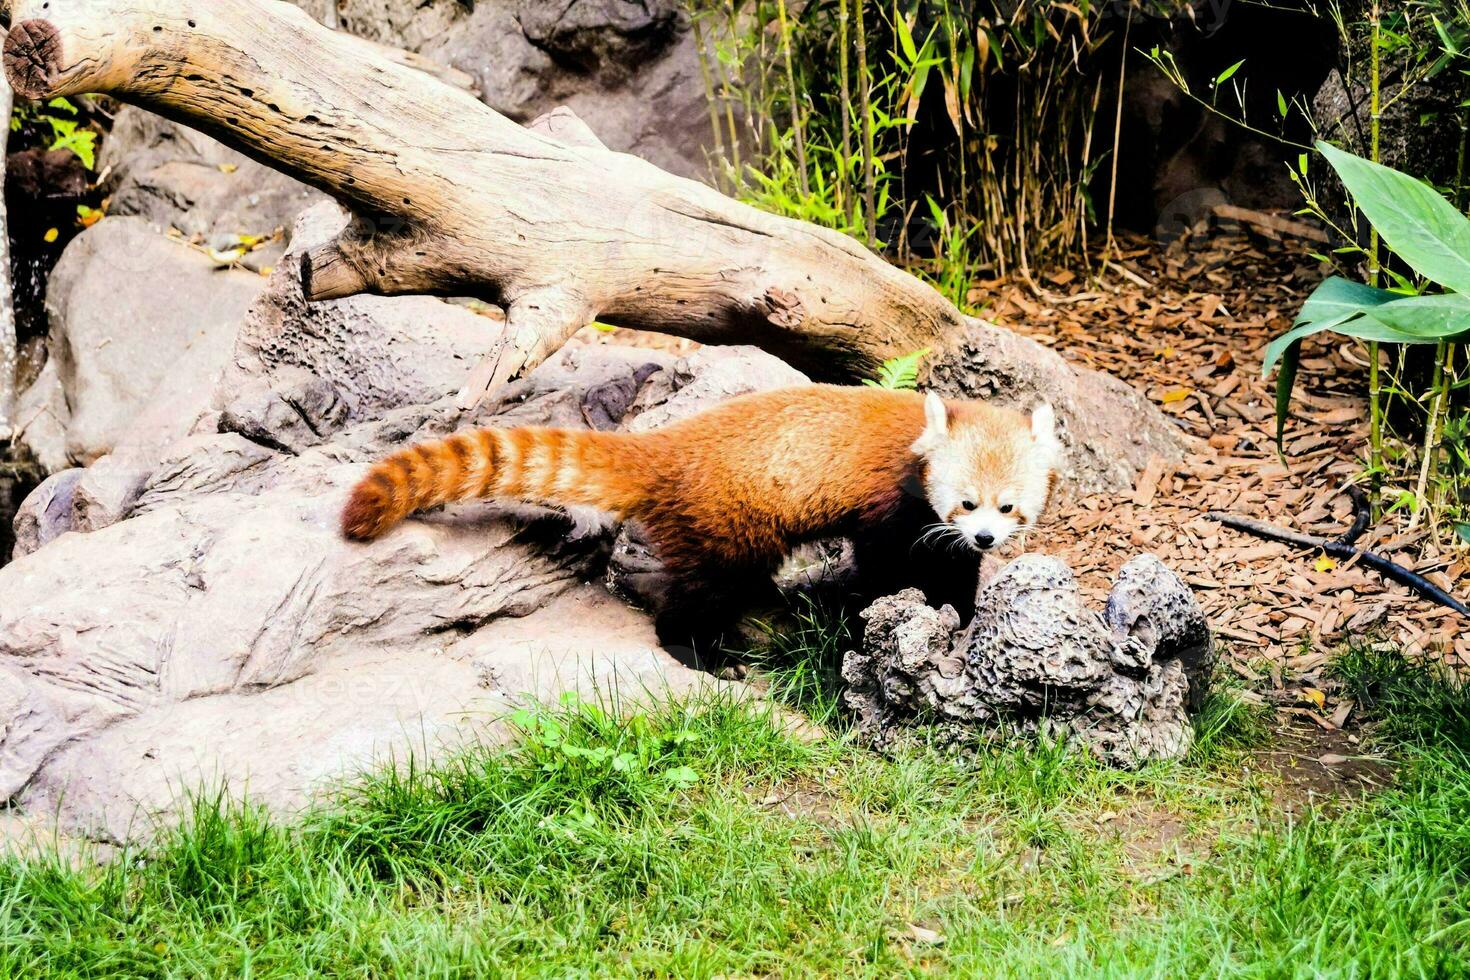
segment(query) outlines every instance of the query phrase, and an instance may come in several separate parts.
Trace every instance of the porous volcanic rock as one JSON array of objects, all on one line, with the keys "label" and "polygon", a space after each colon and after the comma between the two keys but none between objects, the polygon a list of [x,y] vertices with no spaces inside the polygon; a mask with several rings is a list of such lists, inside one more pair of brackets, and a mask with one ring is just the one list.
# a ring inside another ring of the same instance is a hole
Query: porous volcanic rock
[{"label": "porous volcanic rock", "polygon": [[841,674],[850,687],[843,695],[865,737],[878,745],[889,743],[909,725],[939,724],[972,730],[1000,729],[1067,737],[1103,761],[1125,768],[1184,755],[1191,742],[1190,710],[1201,705],[1216,660],[1207,623],[1189,588],[1153,555],[1142,554],[1123,566],[1103,615],[1085,607],[1071,571],[1057,559],[1027,554],[1011,562],[979,592],[976,617],[966,627],[950,606],[935,610],[913,589],[874,601],[862,614],[865,626],[861,649],[846,654]]}]

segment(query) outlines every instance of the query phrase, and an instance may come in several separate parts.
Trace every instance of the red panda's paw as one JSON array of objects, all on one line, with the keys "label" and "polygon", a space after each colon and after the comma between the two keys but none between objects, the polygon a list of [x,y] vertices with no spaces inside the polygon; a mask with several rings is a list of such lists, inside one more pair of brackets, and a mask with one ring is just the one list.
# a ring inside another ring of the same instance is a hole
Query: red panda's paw
[{"label": "red panda's paw", "polygon": [[377,473],[373,473],[359,483],[353,490],[341,514],[341,531],[344,537],[356,541],[372,541],[387,532],[398,520],[393,501],[392,483]]}]

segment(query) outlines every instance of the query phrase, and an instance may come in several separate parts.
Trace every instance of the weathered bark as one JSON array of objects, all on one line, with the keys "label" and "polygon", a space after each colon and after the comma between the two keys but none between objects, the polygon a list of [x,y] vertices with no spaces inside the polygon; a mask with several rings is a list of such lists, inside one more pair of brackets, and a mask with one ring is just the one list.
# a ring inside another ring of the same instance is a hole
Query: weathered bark
[{"label": "weathered bark", "polygon": [[[1054,361],[1036,361],[1041,349],[961,313],[935,291],[839,233],[756,210],[631,156],[610,152],[569,112],[521,128],[462,91],[375,54],[356,39],[335,33],[288,4],[254,0],[10,0],[4,67],[18,93],[33,98],[103,91],[189,124],[340,199],[356,216],[343,234],[302,257],[302,283],[309,299],[322,300],[362,293],[475,295],[507,307],[509,329],[465,390],[469,399],[537,364],[591,319],[714,342],[756,344],[822,380],[870,375],[883,359],[925,347],[971,357],[980,349],[995,357],[984,368],[1000,375],[1044,374],[1051,390],[1071,391],[1098,379]],[[1108,451],[1128,473],[1154,451],[1178,452],[1176,437],[1156,411],[1130,399],[1118,416],[1148,436]],[[1118,398],[1099,388],[1097,402]]]}]

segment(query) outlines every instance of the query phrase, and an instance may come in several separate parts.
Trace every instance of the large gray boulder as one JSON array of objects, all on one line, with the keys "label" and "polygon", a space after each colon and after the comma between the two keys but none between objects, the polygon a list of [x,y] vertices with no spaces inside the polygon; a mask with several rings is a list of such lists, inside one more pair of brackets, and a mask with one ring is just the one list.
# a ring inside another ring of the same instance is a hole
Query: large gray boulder
[{"label": "large gray boulder", "polygon": [[[37,382],[45,394],[36,402],[53,405],[55,384],[64,392],[65,455],[75,462],[89,463],[112,451],[127,435],[158,446],[189,431],[191,409],[207,405],[217,376],[229,360],[240,320],[266,283],[259,275],[221,268],[206,255],[156,233],[141,219],[109,217],[84,232],[68,246],[50,277],[47,294],[49,364]],[[164,403],[168,408],[148,415],[149,409]]]},{"label": "large gray boulder", "polygon": [[328,25],[374,41],[414,51],[470,75],[487,105],[523,124],[558,106],[567,104],[609,148],[637,155],[672,173],[696,178],[709,173],[706,152],[712,140],[697,53],[684,6],[674,0],[573,0],[559,4],[522,0],[338,0],[332,12],[314,0],[297,0],[298,4]]},{"label": "large gray boulder", "polygon": [[[32,525],[32,509],[25,509],[26,531],[17,537],[16,555],[64,530],[95,531],[119,521],[131,511],[167,446],[192,432],[230,431],[292,453],[321,443],[346,425],[379,416],[386,409],[433,402],[462,385],[466,369],[484,353],[501,328],[499,322],[434,297],[359,297],[308,305],[301,295],[297,262],[285,262],[268,280],[199,265],[195,251],[150,232],[138,219],[109,219],[86,233],[88,261],[53,281],[53,358],[32,389],[56,390],[68,449],[47,468],[59,472],[68,459],[91,463],[70,488],[66,514],[48,504],[49,523]],[[155,289],[130,281],[123,291],[135,315],[111,321],[100,279],[83,278],[128,248],[154,256],[144,276]],[[334,235],[347,220],[343,210],[325,200],[303,214],[294,229],[291,255]],[[182,330],[131,330],[133,321],[166,325],[187,319],[175,305],[180,300],[209,303],[207,327],[191,338]],[[87,438],[95,419],[105,436],[91,435],[84,454],[72,440],[74,427]],[[21,435],[53,437],[51,428],[30,424]],[[210,295],[209,285],[217,281],[239,289]],[[36,412],[38,422],[56,417]]]},{"label": "large gray boulder", "polygon": [[670,0],[583,0],[562,4],[537,3],[533,0],[481,0],[469,12],[463,4],[439,3],[463,11],[455,24],[423,43],[422,52],[474,76],[487,105],[523,124],[560,105],[569,106],[609,148],[635,155],[680,176],[701,177],[710,172],[706,156],[712,137],[696,48],[682,5]]},{"label": "large gray boulder", "polygon": [[1003,730],[1067,737],[1104,762],[1124,767],[1183,756],[1192,741],[1190,712],[1199,708],[1207,692],[1216,657],[1207,623],[1189,587],[1154,556],[1145,553],[1124,564],[1102,616],[1086,607],[1071,571],[1061,561],[1041,555],[1024,555],[1009,564],[978,593],[975,618],[965,627],[951,607],[930,608],[916,589],[880,599],[862,613],[865,626],[861,649],[846,654],[842,669],[845,703],[856,712],[859,732],[876,744],[888,744],[909,725],[937,724],[965,731]]},{"label": "large gray boulder", "polygon": [[[470,366],[497,342],[502,323],[434,299],[365,297],[305,305],[294,263],[284,263],[236,332],[234,349],[206,410],[186,434],[161,449],[126,456],[126,492],[103,500],[96,481],[123,453],[48,480],[23,507],[27,553],[0,571],[0,798],[15,798],[26,813],[56,814],[65,829],[115,841],[146,835],[155,818],[172,816],[184,791],[222,783],[285,810],[352,771],[386,758],[431,757],[469,738],[501,738],[509,707],[574,688],[590,694],[676,691],[712,682],[681,666],[657,645],[647,616],[610,597],[600,584],[615,529],[544,509],[465,504],[412,520],[373,545],[349,544],[336,531],[344,496],[372,462],[408,441],[437,438],[466,425],[627,426],[639,413],[678,404],[684,413],[744,388],[802,380],[768,355],[746,349],[708,350],[682,362],[661,351],[573,345],[468,415],[453,405]],[[344,216],[322,208],[302,220],[297,243],[333,232]]]},{"label": "large gray boulder", "polygon": [[59,814],[65,827],[112,841],[147,832],[147,814],[170,814],[181,791],[224,780],[273,806],[290,808],[337,777],[390,754],[434,755],[469,737],[498,736],[495,722],[526,693],[676,691],[707,682],[659,649],[647,617],[585,583],[601,575],[612,528],[581,528],[557,512],[468,504],[416,519],[370,547],[346,543],[336,531],[345,494],[370,463],[406,441],[438,437],[463,424],[621,424],[643,386],[668,367],[667,354],[574,346],[467,420],[451,399],[388,411],[378,420],[347,425],[321,444],[294,452],[232,432],[190,435],[162,455],[125,519],[90,533],[64,533],[0,571],[0,692],[14,721],[0,733],[0,797],[17,796],[24,808]]},{"label": "large gray boulder", "polygon": [[[298,214],[313,204],[326,199],[324,195],[275,170],[254,161],[199,132],[135,107],[122,107],[98,157],[99,172],[106,173],[111,194],[110,214],[140,217],[161,232],[173,227],[187,236],[218,244],[235,235],[270,235],[279,228],[288,232]],[[250,256],[257,268],[273,264],[281,254],[279,245]]]}]

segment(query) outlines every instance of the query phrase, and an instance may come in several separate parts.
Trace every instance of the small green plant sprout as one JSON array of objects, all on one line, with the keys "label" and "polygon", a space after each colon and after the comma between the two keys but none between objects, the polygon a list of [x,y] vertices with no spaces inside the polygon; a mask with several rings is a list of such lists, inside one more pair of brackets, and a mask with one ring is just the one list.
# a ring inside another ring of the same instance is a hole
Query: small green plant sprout
[{"label": "small green plant sprout", "polygon": [[[1358,208],[1388,248],[1425,281],[1421,288],[1402,280],[1395,289],[1383,289],[1335,276],[1324,281],[1305,302],[1291,330],[1272,341],[1264,351],[1263,377],[1279,364],[1276,389],[1277,444],[1280,451],[1299,363],[1301,340],[1326,330],[1370,342],[1439,345],[1442,354],[1448,344],[1470,337],[1470,220],[1427,183],[1319,141],[1318,149],[1337,173]],[[1439,413],[1445,401],[1447,381],[1441,377],[1433,394],[1425,445],[1434,445]]]},{"label": "small green plant sprout", "polygon": [[698,734],[689,728],[657,731],[644,714],[621,715],[614,704],[583,699],[571,691],[561,697],[560,711],[538,706],[524,708],[511,714],[508,719],[521,736],[521,754],[530,766],[575,788],[584,804],[612,801],[643,803],[655,798],[664,789],[686,790],[702,781],[699,772],[688,763],[696,760]]},{"label": "small green plant sprout", "polygon": [[51,135],[49,150],[66,150],[72,152],[88,170],[95,170],[97,134],[91,130],[82,128],[75,117],[78,113],[78,107],[67,99],[59,97],[50,100],[43,105],[32,103],[19,103],[11,114],[10,125],[12,132],[21,130],[29,120],[44,123],[50,127]]},{"label": "small green plant sprout", "polygon": [[931,352],[929,347],[904,355],[884,360],[876,379],[864,379],[863,384],[872,387],[894,390],[913,390],[917,388],[918,370],[923,358]]}]

